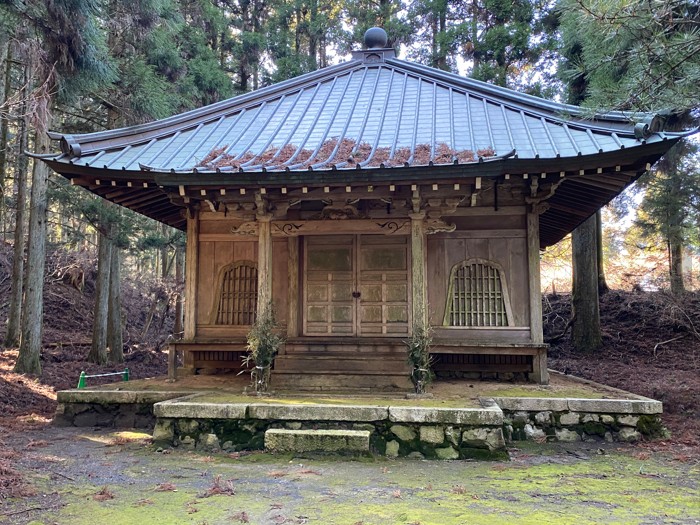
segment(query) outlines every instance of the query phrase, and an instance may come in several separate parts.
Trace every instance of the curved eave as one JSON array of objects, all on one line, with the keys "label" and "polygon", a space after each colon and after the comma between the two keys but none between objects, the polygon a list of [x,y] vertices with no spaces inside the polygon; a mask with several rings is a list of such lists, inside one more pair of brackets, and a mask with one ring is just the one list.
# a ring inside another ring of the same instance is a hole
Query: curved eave
[{"label": "curved eave", "polygon": [[182,208],[170,201],[169,194],[176,193],[179,186],[200,188],[206,190],[245,188],[251,190],[263,188],[270,192],[283,187],[293,188],[348,185],[415,184],[452,184],[477,177],[490,178],[527,174],[551,181],[564,173],[565,177],[552,197],[547,200],[549,208],[540,216],[541,247],[545,248],[559,241],[599,208],[606,204],[633,182],[681,137],[602,154],[553,159],[522,159],[506,157],[459,165],[422,166],[278,172],[175,173],[171,172],[108,170],[69,163],[54,159],[43,159],[51,168],[97,195],[159,221],[180,229],[185,229],[186,222]]}]

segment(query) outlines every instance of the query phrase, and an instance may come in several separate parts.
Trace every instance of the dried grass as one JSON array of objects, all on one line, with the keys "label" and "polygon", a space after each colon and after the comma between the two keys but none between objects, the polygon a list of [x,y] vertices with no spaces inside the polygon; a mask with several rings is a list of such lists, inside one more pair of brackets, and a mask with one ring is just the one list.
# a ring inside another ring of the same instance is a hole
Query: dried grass
[{"label": "dried grass", "polygon": [[323,164],[327,166],[338,165],[353,167],[367,162],[366,167],[376,168],[381,166],[390,167],[403,166],[410,161],[412,165],[449,164],[456,160],[461,163],[473,162],[479,157],[490,157],[496,154],[492,148],[479,149],[476,154],[470,150],[455,150],[444,143],[438,143],[433,150],[432,145],[425,143],[416,145],[413,151],[407,147],[397,147],[392,157],[390,147],[379,147],[373,150],[373,146],[366,142],[357,143],[354,139],[333,137],[324,141],[315,153],[313,149],[300,148],[292,144],[287,144],[281,148],[271,147],[259,154],[247,152],[239,158],[226,152],[226,146],[214,149],[202,159],[198,166],[210,169],[227,168],[240,169],[243,164],[260,165],[274,169],[290,162],[303,168],[308,168],[316,164]]}]

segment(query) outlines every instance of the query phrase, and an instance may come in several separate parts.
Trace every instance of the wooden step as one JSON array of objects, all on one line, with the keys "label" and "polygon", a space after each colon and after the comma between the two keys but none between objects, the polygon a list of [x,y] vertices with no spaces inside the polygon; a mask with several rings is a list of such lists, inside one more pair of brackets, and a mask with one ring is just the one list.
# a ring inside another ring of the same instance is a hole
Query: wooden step
[{"label": "wooden step", "polygon": [[296,371],[301,373],[306,372],[319,371],[343,373],[397,373],[408,374],[410,370],[405,359],[365,359],[354,357],[322,357],[278,356],[275,361],[275,371]]},{"label": "wooden step", "polygon": [[348,345],[315,343],[299,344],[291,344],[287,343],[284,349],[284,353],[326,352],[346,353],[367,355],[368,354],[373,354],[377,352],[383,352],[393,354],[406,354],[406,345],[382,345],[378,346],[364,345]]},{"label": "wooden step", "polygon": [[271,385],[273,390],[279,390],[333,392],[343,391],[382,392],[410,391],[413,387],[407,374],[377,374],[363,373],[359,374],[337,373],[301,373],[273,370]]}]

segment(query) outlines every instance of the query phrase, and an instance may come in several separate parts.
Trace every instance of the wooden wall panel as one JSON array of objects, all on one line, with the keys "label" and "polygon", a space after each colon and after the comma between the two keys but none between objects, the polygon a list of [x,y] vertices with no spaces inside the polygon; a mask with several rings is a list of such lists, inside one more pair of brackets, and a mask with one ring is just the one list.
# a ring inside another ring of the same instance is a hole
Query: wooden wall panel
[{"label": "wooden wall panel", "polygon": [[508,277],[508,282],[515,324],[517,326],[529,326],[530,321],[529,314],[528,266],[527,263],[527,243],[525,238],[508,239],[509,268]]},{"label": "wooden wall panel", "polygon": [[197,299],[198,303],[197,314],[197,325],[207,323],[210,315],[213,298],[213,290],[215,286],[216,277],[215,268],[215,242],[199,242],[199,263],[197,285]]},{"label": "wooden wall panel", "polygon": [[287,322],[288,296],[288,287],[289,283],[288,270],[288,259],[289,255],[288,242],[287,238],[273,238],[272,255],[272,301],[277,322],[282,327],[286,327]]},{"label": "wooden wall panel", "polygon": [[[443,233],[428,237],[427,251],[428,277],[428,298],[431,315],[431,323],[436,331],[436,337],[456,338],[475,341],[482,340],[485,336],[506,342],[526,341],[529,336],[529,304],[526,223],[524,215],[458,217],[461,228],[451,233]],[[451,269],[456,264],[469,258],[480,258],[496,262],[503,268],[510,298],[513,315],[512,328],[501,330],[440,328],[444,318]],[[500,229],[496,229],[500,223]]]},{"label": "wooden wall panel", "polygon": [[221,268],[233,262],[240,261],[252,261],[257,263],[257,242],[253,240],[244,240],[218,241],[203,241],[199,243],[200,249],[200,260],[198,282],[198,295],[199,307],[197,311],[197,325],[210,325],[212,318],[212,313],[216,305],[218,290],[218,279]]}]

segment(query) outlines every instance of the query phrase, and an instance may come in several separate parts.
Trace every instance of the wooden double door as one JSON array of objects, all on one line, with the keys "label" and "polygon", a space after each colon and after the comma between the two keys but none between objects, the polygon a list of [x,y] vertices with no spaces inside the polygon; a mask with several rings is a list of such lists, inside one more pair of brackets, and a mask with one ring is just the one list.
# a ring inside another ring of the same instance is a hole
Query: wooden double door
[{"label": "wooden double door", "polygon": [[409,334],[410,318],[410,303],[409,238],[405,236],[361,235],[308,236],[304,240],[304,274],[303,329],[306,336],[405,336]]}]

